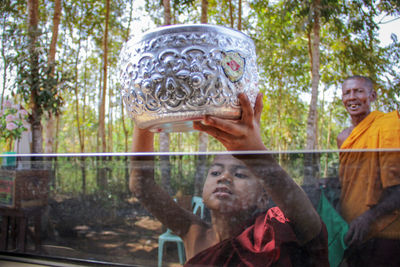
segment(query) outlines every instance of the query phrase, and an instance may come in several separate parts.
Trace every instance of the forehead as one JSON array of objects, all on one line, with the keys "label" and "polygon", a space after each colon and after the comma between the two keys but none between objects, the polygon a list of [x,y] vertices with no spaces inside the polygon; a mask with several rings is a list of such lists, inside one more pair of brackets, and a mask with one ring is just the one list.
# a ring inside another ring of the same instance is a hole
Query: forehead
[{"label": "forehead", "polygon": [[342,86],[342,91],[354,89],[363,89],[367,90],[369,89],[367,83],[361,79],[349,79],[344,82]]},{"label": "forehead", "polygon": [[243,168],[247,169],[246,165],[241,161],[234,157],[230,155],[217,155],[214,159],[211,166],[232,167],[236,167]]}]

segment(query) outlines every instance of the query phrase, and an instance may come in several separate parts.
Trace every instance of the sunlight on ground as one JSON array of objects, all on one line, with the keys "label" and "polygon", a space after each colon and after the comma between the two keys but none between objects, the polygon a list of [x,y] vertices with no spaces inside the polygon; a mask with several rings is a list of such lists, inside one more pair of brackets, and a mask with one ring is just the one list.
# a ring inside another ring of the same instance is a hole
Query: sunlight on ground
[{"label": "sunlight on ground", "polygon": [[152,219],[148,216],[144,216],[139,220],[136,222],[135,221],[135,226],[136,226],[149,230],[153,231],[161,229],[162,225],[159,221]]}]

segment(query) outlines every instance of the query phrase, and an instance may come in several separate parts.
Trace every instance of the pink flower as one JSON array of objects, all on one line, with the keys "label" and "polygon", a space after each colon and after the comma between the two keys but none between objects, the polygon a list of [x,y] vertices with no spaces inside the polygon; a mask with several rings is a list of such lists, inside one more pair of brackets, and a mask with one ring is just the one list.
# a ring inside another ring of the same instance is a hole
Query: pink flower
[{"label": "pink flower", "polygon": [[10,123],[7,123],[6,128],[7,130],[11,131],[16,129],[17,127],[18,126],[14,123],[12,122],[8,122]]},{"label": "pink flower", "polygon": [[24,117],[28,115],[28,112],[26,110],[22,109],[18,111],[19,116],[20,118]]},{"label": "pink flower", "polygon": [[14,115],[10,114],[6,116],[6,122],[11,122],[15,120],[16,118]]},{"label": "pink flower", "polygon": [[7,99],[4,103],[4,107],[7,108],[11,108],[12,106],[12,102],[8,100]]}]

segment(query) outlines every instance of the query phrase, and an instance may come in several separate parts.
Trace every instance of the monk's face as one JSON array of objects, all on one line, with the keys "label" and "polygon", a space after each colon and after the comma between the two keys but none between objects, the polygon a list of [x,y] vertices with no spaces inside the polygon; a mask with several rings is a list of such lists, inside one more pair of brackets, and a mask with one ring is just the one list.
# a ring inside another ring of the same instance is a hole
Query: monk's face
[{"label": "monk's face", "polygon": [[367,83],[360,79],[351,79],[345,81],[342,86],[342,101],[347,111],[351,117],[360,117],[365,118],[370,112],[370,106],[372,102],[376,99],[376,93],[374,90],[367,86]]},{"label": "monk's face", "polygon": [[265,205],[265,194],[259,179],[252,174],[243,162],[229,155],[225,155],[221,156],[217,156],[209,170],[203,189],[203,200],[207,207],[214,212],[229,214],[241,214],[247,211],[251,212],[258,208],[262,208],[262,205]]}]

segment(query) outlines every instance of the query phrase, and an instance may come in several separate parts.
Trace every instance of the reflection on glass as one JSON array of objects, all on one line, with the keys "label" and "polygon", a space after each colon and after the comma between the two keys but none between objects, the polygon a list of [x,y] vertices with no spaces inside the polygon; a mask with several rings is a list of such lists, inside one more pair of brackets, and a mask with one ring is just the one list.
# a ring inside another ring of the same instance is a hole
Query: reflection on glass
[{"label": "reflection on glass", "polygon": [[[302,213],[294,215],[310,218],[310,203],[325,220],[327,209],[330,214],[340,210],[340,189],[338,177],[338,152],[317,153],[320,162],[319,178],[308,184],[304,183],[304,153],[269,153],[261,155],[242,155],[238,156],[203,154],[144,155],[92,156],[73,155],[53,157],[25,158],[17,157],[15,166],[2,166],[0,172],[1,254],[20,258],[34,255],[46,260],[73,259],[83,262],[91,261],[118,264],[154,266],[158,264],[159,237],[169,229],[173,235],[181,236],[185,246],[184,253],[188,262],[200,256],[201,261],[208,260],[210,247],[223,244],[222,249],[211,248],[213,257],[226,261],[232,250],[229,245],[241,250],[258,243],[260,251],[270,246],[266,240],[253,240],[258,225],[263,225],[267,213],[271,223],[280,223],[279,230],[286,234],[301,248],[320,238],[321,230],[316,235],[313,222],[301,217],[292,217],[305,224],[298,225],[292,220],[286,222],[275,207],[287,205]],[[162,258],[162,266],[180,263],[177,243],[165,243]],[[130,172],[135,173],[139,170],[145,175],[141,190],[132,194],[129,188]],[[204,204],[203,220],[200,211],[193,213],[192,196],[201,197]],[[219,223],[226,229],[237,232],[220,232],[219,240],[215,241],[215,233],[211,226]],[[286,249],[287,258],[300,258],[310,252]],[[297,184],[304,190],[306,198],[291,205],[286,204],[297,197]],[[281,180],[286,172],[296,186],[288,190]],[[160,192],[150,190],[153,182],[168,194],[165,200]],[[261,180],[257,177],[266,173],[273,185],[266,185],[267,181]],[[194,237],[187,237],[181,233],[190,226]],[[281,165],[263,164],[270,157]],[[325,222],[329,235],[332,230],[330,223]],[[155,205],[149,206],[146,201],[155,199]],[[310,247],[324,250],[320,243]],[[283,198],[275,197],[278,192],[284,192]],[[280,187],[269,192],[268,186]],[[343,233],[336,243],[343,243]],[[322,202],[321,191],[327,202]],[[286,258],[281,251],[280,260]],[[339,263],[343,255],[336,258]],[[254,255],[251,260],[259,260]],[[328,238],[331,245],[331,234]],[[211,238],[212,244],[206,241]],[[220,218],[230,218],[225,221]],[[329,260],[333,261],[331,253]],[[40,167],[35,169],[30,166]]]}]

